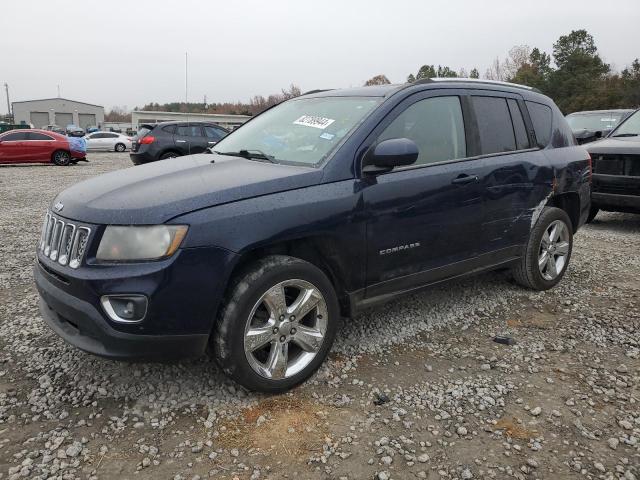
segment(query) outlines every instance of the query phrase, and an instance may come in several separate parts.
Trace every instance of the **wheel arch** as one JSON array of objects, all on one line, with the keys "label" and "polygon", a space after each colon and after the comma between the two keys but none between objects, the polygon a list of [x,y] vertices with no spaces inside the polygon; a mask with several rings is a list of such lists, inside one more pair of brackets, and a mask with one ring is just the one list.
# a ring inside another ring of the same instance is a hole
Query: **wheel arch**
[{"label": "wheel arch", "polygon": [[234,283],[233,279],[241,275],[253,264],[260,259],[272,255],[285,255],[303,260],[317,267],[326,275],[333,286],[339,303],[341,315],[350,317],[350,305],[348,300],[347,289],[344,279],[344,271],[340,264],[340,260],[335,250],[335,242],[328,237],[322,236],[311,236],[250,247],[241,253],[230,273],[227,289],[231,288]]},{"label": "wheel arch", "polygon": [[546,205],[549,206],[559,208],[565,211],[571,220],[573,233],[576,233],[580,225],[581,203],[579,194],[576,192],[564,192],[566,193],[557,194],[551,197]]}]

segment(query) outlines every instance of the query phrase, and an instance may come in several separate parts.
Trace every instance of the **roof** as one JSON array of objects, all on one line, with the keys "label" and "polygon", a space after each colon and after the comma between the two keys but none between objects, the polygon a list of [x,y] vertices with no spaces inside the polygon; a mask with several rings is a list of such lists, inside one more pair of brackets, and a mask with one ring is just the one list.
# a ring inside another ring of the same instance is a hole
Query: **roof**
[{"label": "roof", "polygon": [[60,100],[75,103],[87,105],[100,108],[104,108],[103,106],[74,100],[64,98],[60,97],[57,97],[53,98],[49,98],[39,99],[20,101],[15,101],[11,103],[13,104],[28,103],[45,101]]},{"label": "roof", "polygon": [[425,86],[442,87],[451,84],[456,87],[460,87],[469,86],[473,87],[484,86],[496,86],[502,88],[518,89],[536,93],[540,93],[538,89],[524,85],[506,82],[480,79],[455,77],[451,78],[431,78],[419,80],[415,82],[402,84],[391,84],[359,87],[331,90],[315,90],[302,95],[305,96],[314,97],[337,96],[357,96],[386,97],[404,89],[420,85]]}]

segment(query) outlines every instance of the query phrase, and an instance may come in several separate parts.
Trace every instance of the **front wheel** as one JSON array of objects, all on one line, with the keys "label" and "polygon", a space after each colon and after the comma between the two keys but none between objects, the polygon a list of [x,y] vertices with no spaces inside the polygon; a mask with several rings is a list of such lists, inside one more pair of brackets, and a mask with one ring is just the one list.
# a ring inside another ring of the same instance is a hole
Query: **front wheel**
[{"label": "front wheel", "polygon": [[123,152],[126,150],[126,146],[124,144],[120,143],[119,143],[115,145],[115,151],[118,152]]},{"label": "front wheel", "polygon": [[545,207],[532,230],[523,256],[517,265],[512,270],[514,278],[518,283],[528,288],[541,291],[549,289],[556,285],[562,278],[568,266],[572,251],[573,239],[573,233],[571,221],[565,211],[554,207]]},{"label": "front wheel", "polygon": [[55,151],[52,157],[53,163],[58,166],[65,166],[69,165],[71,161],[71,157],[69,153],[65,151],[61,150]]},{"label": "front wheel", "polygon": [[218,320],[213,337],[213,349],[216,360],[226,374],[247,389],[273,393],[285,391],[307,379],[321,364],[328,354],[335,336],[339,319],[339,307],[333,286],[325,274],[312,264],[293,257],[274,255],[258,261],[255,265],[238,276],[232,284],[227,301]]}]

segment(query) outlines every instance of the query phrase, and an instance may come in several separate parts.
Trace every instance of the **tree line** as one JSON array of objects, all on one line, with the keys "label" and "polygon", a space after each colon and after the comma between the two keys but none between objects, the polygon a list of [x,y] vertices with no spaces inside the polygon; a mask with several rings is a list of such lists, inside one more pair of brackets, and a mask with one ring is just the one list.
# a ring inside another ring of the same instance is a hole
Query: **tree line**
[{"label": "tree line", "polygon": [[[554,43],[551,54],[527,45],[517,45],[510,49],[506,58],[502,60],[497,57],[486,70],[482,78],[516,83],[534,87],[552,98],[565,115],[576,111],[617,108],[640,108],[640,60],[636,58],[620,72],[616,71],[600,57],[592,35],[582,28],[562,36]],[[280,102],[301,95],[301,89],[293,84],[279,93],[266,96],[255,96],[247,102],[195,103],[175,102],[162,104],[151,103],[135,110],[143,110],[194,113],[255,115]],[[458,77],[481,78],[478,68],[455,70],[445,65],[424,64],[414,73],[408,74],[406,81],[410,83],[425,79]],[[105,117],[106,121],[130,121],[132,115],[121,107],[114,107]],[[391,84],[386,75],[379,74],[366,81],[364,86]]]},{"label": "tree line", "polygon": [[[524,45],[513,46],[504,60],[496,58],[486,70],[483,78],[491,80],[506,81],[530,86],[536,88],[553,99],[562,111],[567,114],[577,111],[618,108],[640,108],[640,60],[636,58],[620,72],[615,71],[600,56],[592,36],[583,28],[562,36],[553,45],[552,54]],[[423,65],[417,72],[408,75],[407,82],[411,83],[422,79],[442,77],[459,77],[480,78],[478,68],[472,68],[468,74],[464,69],[457,72],[447,66]],[[378,85],[391,83],[385,75],[377,75],[366,81],[364,85]]]}]

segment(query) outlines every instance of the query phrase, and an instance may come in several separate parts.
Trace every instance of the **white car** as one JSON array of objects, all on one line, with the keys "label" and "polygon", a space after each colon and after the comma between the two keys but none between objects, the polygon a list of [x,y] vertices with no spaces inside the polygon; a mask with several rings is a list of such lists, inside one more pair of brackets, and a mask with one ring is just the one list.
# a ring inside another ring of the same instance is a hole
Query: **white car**
[{"label": "white car", "polygon": [[131,138],[122,134],[114,132],[95,132],[88,134],[84,137],[87,144],[87,150],[101,150],[123,152],[131,149]]}]

